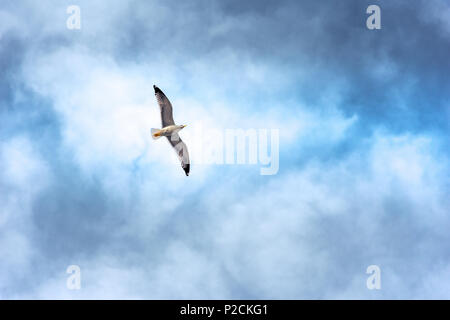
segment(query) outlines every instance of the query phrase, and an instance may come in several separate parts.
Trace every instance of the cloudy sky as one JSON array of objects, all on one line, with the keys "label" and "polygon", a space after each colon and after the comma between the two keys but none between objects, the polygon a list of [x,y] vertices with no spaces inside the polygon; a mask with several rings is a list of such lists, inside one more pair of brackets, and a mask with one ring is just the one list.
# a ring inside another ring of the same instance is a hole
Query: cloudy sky
[{"label": "cloudy sky", "polygon": [[[311,299],[450,298],[450,58],[450,4],[446,1],[321,0],[125,1],[6,0],[0,6],[0,299],[107,299],[111,298],[182,299]],[[176,122],[189,125],[180,134],[189,146],[202,144],[207,150],[218,141],[207,132],[231,129],[279,129],[279,169],[276,175],[260,175],[260,165],[206,164],[194,156],[190,176],[186,178],[167,142],[151,140],[150,128],[160,126],[159,112],[151,85],[157,84],[173,102]],[[381,30],[366,29],[366,8],[373,3],[381,6]],[[372,264],[381,268],[381,290],[366,289],[366,268]],[[81,30],[67,29],[67,6],[74,4],[81,8]],[[70,264],[81,268],[81,290],[69,290],[66,285]]]}]

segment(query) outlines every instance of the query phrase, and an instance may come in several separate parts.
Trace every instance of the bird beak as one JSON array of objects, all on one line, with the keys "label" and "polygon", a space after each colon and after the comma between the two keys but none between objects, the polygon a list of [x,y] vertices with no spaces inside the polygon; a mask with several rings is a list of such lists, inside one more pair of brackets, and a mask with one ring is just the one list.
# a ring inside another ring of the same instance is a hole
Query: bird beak
[{"label": "bird beak", "polygon": [[183,129],[184,128],[188,125],[183,125]]}]

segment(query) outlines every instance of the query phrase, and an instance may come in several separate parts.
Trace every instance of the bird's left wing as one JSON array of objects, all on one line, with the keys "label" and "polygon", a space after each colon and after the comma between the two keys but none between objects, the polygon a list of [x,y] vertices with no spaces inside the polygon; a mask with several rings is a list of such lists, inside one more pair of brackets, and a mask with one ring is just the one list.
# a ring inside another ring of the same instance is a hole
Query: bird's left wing
[{"label": "bird's left wing", "polygon": [[175,150],[181,163],[182,168],[185,172],[186,176],[189,176],[190,167],[189,156],[186,144],[182,141],[178,134],[179,133],[174,133],[170,136],[166,136],[169,142]]},{"label": "bird's left wing", "polygon": [[165,95],[158,87],[154,85],[153,88],[154,88],[155,94],[161,112],[162,128],[166,127],[170,125],[174,125],[173,113],[173,109],[171,104],[169,100]]}]

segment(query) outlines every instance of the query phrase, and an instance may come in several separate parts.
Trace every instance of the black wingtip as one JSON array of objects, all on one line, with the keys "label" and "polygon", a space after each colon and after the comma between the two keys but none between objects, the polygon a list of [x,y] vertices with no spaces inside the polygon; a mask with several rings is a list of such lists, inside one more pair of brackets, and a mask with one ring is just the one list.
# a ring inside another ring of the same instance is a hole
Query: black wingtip
[{"label": "black wingtip", "polygon": [[159,92],[161,92],[161,90],[155,85],[153,85],[153,86],[155,93],[155,94]]},{"label": "black wingtip", "polygon": [[183,170],[185,171],[186,176],[189,176],[190,166],[190,164],[187,164],[184,168],[183,166]]}]

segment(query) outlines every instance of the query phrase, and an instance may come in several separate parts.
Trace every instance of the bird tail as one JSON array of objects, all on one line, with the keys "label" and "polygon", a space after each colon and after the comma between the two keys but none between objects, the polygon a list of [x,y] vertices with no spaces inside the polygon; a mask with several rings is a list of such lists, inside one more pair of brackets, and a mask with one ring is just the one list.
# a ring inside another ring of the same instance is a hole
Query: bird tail
[{"label": "bird tail", "polygon": [[152,128],[151,131],[152,138],[155,140],[160,138],[161,136],[161,130],[154,128]]}]

